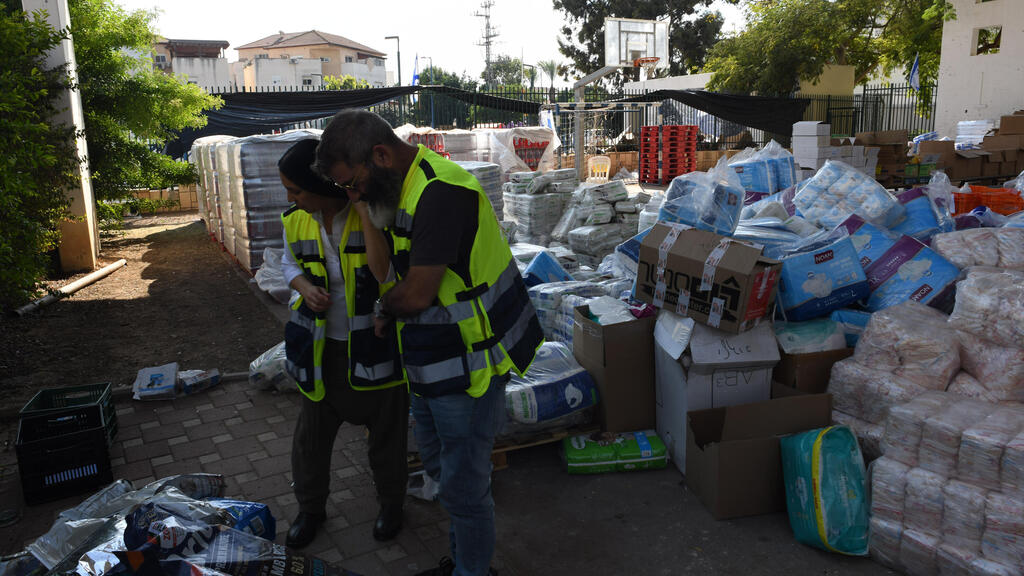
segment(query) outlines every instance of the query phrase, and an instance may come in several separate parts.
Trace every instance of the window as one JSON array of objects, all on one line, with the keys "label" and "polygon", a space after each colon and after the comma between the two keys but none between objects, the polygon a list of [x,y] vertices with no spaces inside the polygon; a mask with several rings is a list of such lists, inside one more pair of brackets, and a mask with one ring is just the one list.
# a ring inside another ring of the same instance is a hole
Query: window
[{"label": "window", "polygon": [[167,60],[166,55],[162,54],[156,54],[154,57],[154,62],[159,64],[162,63],[166,63]]},{"label": "window", "polygon": [[383,59],[377,58],[375,59],[374,60],[374,64],[377,66],[384,66],[385,63]]},{"label": "window", "polygon": [[1001,42],[1001,26],[991,26],[989,27],[974,29],[974,39],[972,55],[981,55],[998,54]]},{"label": "window", "polygon": [[269,57],[269,55],[265,53],[261,53],[256,55],[256,59],[268,59]]},{"label": "window", "polygon": [[330,63],[330,58],[328,57],[320,57],[320,61],[323,63]]},{"label": "window", "polygon": [[348,63],[352,63],[353,61],[353,60],[352,56],[345,56],[345,62]]},{"label": "window", "polygon": [[305,86],[311,86],[313,83],[312,78],[303,78],[302,81],[302,85]]}]

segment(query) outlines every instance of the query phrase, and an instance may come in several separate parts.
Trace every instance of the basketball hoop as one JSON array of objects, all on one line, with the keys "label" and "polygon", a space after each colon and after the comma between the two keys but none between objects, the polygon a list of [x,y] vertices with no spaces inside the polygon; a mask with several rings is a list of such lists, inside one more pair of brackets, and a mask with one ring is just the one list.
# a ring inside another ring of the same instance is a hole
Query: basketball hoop
[{"label": "basketball hoop", "polygon": [[656,67],[660,59],[659,57],[642,57],[634,60],[634,66],[642,68],[645,74],[643,79],[648,79],[652,77]]}]

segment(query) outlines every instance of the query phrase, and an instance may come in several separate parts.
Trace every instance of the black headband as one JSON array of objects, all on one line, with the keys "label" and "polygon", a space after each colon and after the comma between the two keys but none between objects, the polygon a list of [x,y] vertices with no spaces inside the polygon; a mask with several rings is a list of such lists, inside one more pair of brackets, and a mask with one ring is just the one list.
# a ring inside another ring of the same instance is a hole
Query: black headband
[{"label": "black headband", "polygon": [[316,149],[319,141],[315,139],[304,139],[296,143],[283,154],[278,163],[279,170],[283,174],[297,186],[304,191],[326,197],[343,197],[343,192],[331,182],[325,179],[313,169],[312,165],[316,158]]}]

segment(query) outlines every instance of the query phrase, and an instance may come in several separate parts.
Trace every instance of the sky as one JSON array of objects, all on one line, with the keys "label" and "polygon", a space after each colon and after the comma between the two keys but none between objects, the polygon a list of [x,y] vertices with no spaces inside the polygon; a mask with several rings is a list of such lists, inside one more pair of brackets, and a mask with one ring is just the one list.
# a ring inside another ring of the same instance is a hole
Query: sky
[{"label": "sky", "polygon": [[[457,74],[465,73],[478,79],[484,67],[484,48],[480,45],[484,19],[473,15],[480,12],[482,0],[446,0],[439,2],[380,0],[373,2],[353,2],[342,0],[249,0],[243,3],[223,0],[113,0],[128,10],[160,10],[155,30],[164,37],[182,39],[225,40],[231,44],[226,55],[230,63],[237,60],[236,47],[279,32],[296,32],[314,29],[342,36],[388,54],[387,69],[395,72],[396,40],[385,40],[385,36],[400,36],[402,84],[410,83],[417,53],[421,70],[429,64]],[[527,65],[550,59],[566,62],[558,51],[557,40],[564,16],[552,8],[552,0],[492,0],[491,25],[500,34],[493,40],[492,57],[503,54],[522,59]],[[742,10],[720,2],[715,6],[726,18],[725,32],[736,31],[743,25]],[[548,79],[539,73],[538,83],[548,84]],[[556,86],[565,86],[565,81],[556,80]]]}]

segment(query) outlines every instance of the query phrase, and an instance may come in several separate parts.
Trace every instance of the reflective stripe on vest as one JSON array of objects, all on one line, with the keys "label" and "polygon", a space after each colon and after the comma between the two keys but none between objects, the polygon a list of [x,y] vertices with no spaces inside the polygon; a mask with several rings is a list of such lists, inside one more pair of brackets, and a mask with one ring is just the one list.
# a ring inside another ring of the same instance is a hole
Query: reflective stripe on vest
[{"label": "reflective stripe on vest", "polygon": [[513,368],[521,374],[526,371],[544,338],[520,274],[490,204],[475,178],[456,165],[421,146],[406,178],[394,225],[391,229],[395,267],[400,276],[408,272],[400,265],[411,251],[412,226],[418,202],[424,190],[435,180],[475,191],[478,201],[478,224],[470,255],[469,279],[463,279],[450,269],[446,270],[434,305],[411,318],[400,318],[397,325],[406,373],[413,391],[429,397],[463,390],[476,398],[486,392],[492,377],[503,375]]},{"label": "reflective stripe on vest", "polygon": [[[391,387],[404,384],[396,336],[384,339],[375,338],[371,303],[384,293],[385,287],[379,286],[368,267],[364,234],[361,230],[359,216],[354,210],[350,210],[344,226],[341,244],[339,248],[342,274],[345,279],[346,313],[349,322],[348,343],[349,385],[356,390],[371,390]],[[289,323],[304,332],[305,338],[313,342],[311,366],[298,366],[290,359],[286,361],[286,368],[298,382],[300,390],[315,402],[324,396],[323,367],[323,351],[326,340],[325,314],[313,314],[299,296],[293,304]],[[320,224],[306,212],[293,209],[282,215],[288,241],[288,247],[307,278],[315,285],[328,289],[328,282],[323,253]],[[368,309],[356,311],[357,304]]]}]

